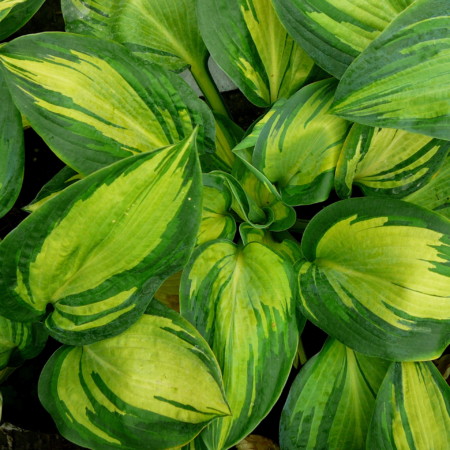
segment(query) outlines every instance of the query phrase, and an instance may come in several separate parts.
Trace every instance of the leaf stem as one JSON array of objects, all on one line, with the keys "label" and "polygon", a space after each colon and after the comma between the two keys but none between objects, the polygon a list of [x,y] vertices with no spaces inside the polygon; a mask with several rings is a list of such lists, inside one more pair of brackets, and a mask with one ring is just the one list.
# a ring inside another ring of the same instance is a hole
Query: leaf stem
[{"label": "leaf stem", "polygon": [[305,352],[301,338],[299,338],[298,349],[298,355],[300,360],[300,364],[303,366],[307,361],[308,359]]}]

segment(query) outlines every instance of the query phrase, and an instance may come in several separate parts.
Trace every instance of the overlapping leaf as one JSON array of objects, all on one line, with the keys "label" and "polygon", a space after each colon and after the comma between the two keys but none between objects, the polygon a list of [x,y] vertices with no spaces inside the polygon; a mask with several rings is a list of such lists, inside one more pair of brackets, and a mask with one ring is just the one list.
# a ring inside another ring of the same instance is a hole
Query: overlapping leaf
[{"label": "overlapping leaf", "polygon": [[358,450],[365,447],[366,436],[375,404],[377,392],[388,368],[389,362],[380,359],[368,357],[354,351],[333,339],[329,339],[322,350],[302,368],[292,386],[281,416],[280,429],[280,443],[283,449],[289,450],[300,449],[335,449]]},{"label": "overlapping leaf", "polygon": [[450,154],[438,171],[428,182],[428,183],[419,190],[411,194],[404,199],[406,200],[434,211],[445,216],[450,220]]},{"label": "overlapping leaf", "polygon": [[411,4],[414,0],[356,0],[272,0],[281,21],[297,42],[304,48],[317,64],[334,76],[340,78],[350,64],[389,24],[395,17]]},{"label": "overlapping leaf", "polygon": [[337,90],[333,112],[352,121],[378,127],[398,128],[438,138],[450,140],[450,86],[448,82],[450,75],[450,36],[448,32],[450,25],[450,14],[448,2],[444,0],[417,0],[393,21],[378,38],[374,40],[360,56],[349,67],[342,79]]},{"label": "overlapping leaf", "polygon": [[214,127],[213,118],[207,107],[179,77],[156,65],[145,64],[121,46],[110,41],[67,33],[43,33],[21,37],[1,47],[0,56],[14,101],[33,127],[60,158],[79,173],[87,174],[119,159],[138,153],[152,151],[163,146],[178,142],[191,134],[197,124],[199,128],[200,153],[214,146]]},{"label": "overlapping leaf", "polygon": [[284,202],[289,205],[299,205],[310,204],[326,200],[333,186],[334,180],[334,172],[347,131],[348,122],[328,113],[336,86],[335,80],[324,80],[304,87],[284,104],[277,108],[276,112],[271,116],[260,132],[252,158],[253,165],[278,187]]},{"label": "overlapping leaf", "polygon": [[434,365],[430,362],[422,362],[420,363],[392,363],[378,394],[376,402],[374,415],[369,430],[366,448],[375,449],[387,448],[428,449],[447,449],[450,441],[450,389]]},{"label": "overlapping leaf", "polygon": [[34,15],[44,2],[44,0],[2,0],[0,3],[0,40],[4,40],[20,28]]},{"label": "overlapping leaf", "polygon": [[303,84],[313,68],[313,62],[309,57],[287,34],[277,16],[270,0],[198,0],[199,27],[204,40],[213,58],[253,104],[266,107],[281,97],[288,97]]},{"label": "overlapping leaf", "polygon": [[73,442],[91,448],[145,448],[158,450],[181,445],[192,439],[204,427],[215,418],[229,414],[229,409],[224,396],[220,370],[213,354],[207,344],[194,327],[176,313],[155,302],[143,316],[129,329],[118,336],[81,347],[64,346],[55,353],[44,368],[39,383],[39,397],[44,406],[52,415],[61,434]]},{"label": "overlapping leaf", "polygon": [[309,223],[302,240],[302,248],[305,259],[299,265],[299,284],[302,309],[307,317],[329,334],[359,352],[388,359],[408,361],[431,359],[440,355],[449,343],[450,305],[450,220],[412,204],[398,200],[388,199],[356,198],[339,202],[325,208]]},{"label": "overlapping leaf", "polygon": [[229,448],[247,435],[269,411],[280,394],[288,375],[297,348],[298,336],[294,305],[295,290],[291,263],[264,245],[257,242],[252,242],[241,248],[228,241],[219,240],[201,246],[195,251],[188,266],[184,270],[181,285],[181,312],[204,336],[216,355],[223,374],[226,396],[233,416],[213,422],[200,436],[208,448]]},{"label": "overlapping leaf", "polygon": [[160,150],[131,157],[104,168],[72,185],[40,207],[7,236],[0,245],[0,288],[4,295],[0,309],[5,316],[18,320],[37,320],[44,314],[48,304],[53,310],[46,320],[46,324],[53,336],[65,343],[84,344],[119,333],[131,325],[142,313],[151,297],[163,280],[181,268],[193,248],[200,220],[201,183],[199,163],[195,150],[195,135],[183,142]]},{"label": "overlapping leaf", "polygon": [[336,168],[335,181],[336,191],[341,198],[348,198],[351,194],[353,184],[359,186],[366,195],[385,195],[397,197],[404,197],[427,184],[433,174],[438,170],[450,148],[449,142],[401,130],[389,129],[375,129],[364,125],[354,124],[345,142]]},{"label": "overlapping leaf", "polygon": [[32,358],[41,352],[46,342],[47,338],[47,334],[44,327],[39,323],[25,323],[13,321],[0,316],[0,370],[8,366],[15,367],[21,364],[24,360]]},{"label": "overlapping leaf", "polygon": [[13,103],[3,76],[0,70],[0,97],[1,101],[0,116],[0,217],[7,213],[11,208],[16,200],[22,187],[22,183],[24,167],[24,141],[21,116],[19,112]]}]

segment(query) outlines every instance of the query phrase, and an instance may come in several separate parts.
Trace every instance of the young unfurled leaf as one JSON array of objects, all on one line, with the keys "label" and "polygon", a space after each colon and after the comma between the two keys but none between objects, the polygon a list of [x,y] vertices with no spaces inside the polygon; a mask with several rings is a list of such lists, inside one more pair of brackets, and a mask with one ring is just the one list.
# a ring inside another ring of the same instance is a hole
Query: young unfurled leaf
[{"label": "young unfurled leaf", "polygon": [[158,450],[181,445],[194,438],[206,425],[217,417],[230,414],[224,394],[220,371],[216,359],[207,344],[194,327],[176,313],[154,301],[143,316],[130,328],[122,334],[93,344],[77,347],[64,346],[53,355],[44,368],[39,381],[39,396],[42,403],[52,416],[63,436],[75,443],[91,448],[141,448]]},{"label": "young unfurled leaf", "polygon": [[450,307],[450,221],[442,216],[409,203],[392,199],[356,198],[339,202],[325,208],[311,220],[303,235],[302,248],[305,259],[299,265],[299,285],[302,311],[309,319],[329,334],[359,352],[388,359],[406,361],[431,359],[440,355],[449,343]]},{"label": "young unfurled leaf", "polygon": [[12,321],[4,317],[0,316],[0,370],[6,367],[15,367],[20,365],[24,360],[32,358],[38,355],[45,345],[47,338],[47,334],[44,327],[41,323],[27,323]]},{"label": "young unfurled leaf", "polygon": [[1,101],[0,114],[0,217],[4,216],[11,208],[19,195],[22,185],[24,166],[24,139],[21,116],[14,104],[7,88],[2,72],[0,70],[0,97]]},{"label": "young unfurled leaf", "polygon": [[365,448],[366,437],[369,425],[374,409],[377,392],[389,366],[389,362],[381,359],[368,357],[352,350],[334,339],[328,339],[322,350],[303,367],[292,386],[281,416],[280,431],[280,441],[282,449],[304,449],[357,450]]},{"label": "young unfurled leaf", "polygon": [[414,0],[302,0],[273,0],[275,8],[283,24],[294,38],[308,53],[318,65],[337,78],[341,78],[348,66],[389,24],[400,13],[411,4]]},{"label": "young unfurled leaf", "polygon": [[392,364],[382,384],[377,397],[374,414],[371,422],[367,439],[367,448],[380,449],[394,448],[403,449],[447,449],[450,441],[450,388],[432,362],[422,362],[400,363],[396,362]]},{"label": "young unfurled leaf", "polygon": [[111,41],[66,33],[43,33],[21,37],[1,47],[0,60],[14,101],[33,127],[60,158],[79,173],[87,174],[120,159],[139,153],[153,151],[158,148],[178,142],[191,134],[195,126],[199,126],[199,152],[214,148],[214,123],[212,114],[187,84],[177,76],[154,64],[146,63],[135,57],[124,47]]},{"label": "young unfurled leaf", "polygon": [[431,138],[427,136],[396,129],[376,128],[354,124],[344,144],[336,170],[335,179],[336,191],[341,198],[348,198],[351,194],[353,184],[359,186],[366,195],[389,196],[401,198],[417,190],[428,183],[431,177],[439,168],[446,156],[450,147],[450,142]]},{"label": "young unfurled leaf", "polygon": [[260,132],[252,158],[252,164],[277,186],[285,203],[289,205],[304,205],[323,201],[327,199],[334,183],[334,172],[348,128],[348,122],[330,114],[329,110],[336,86],[335,80],[325,80],[304,87],[284,104],[277,108],[276,112],[269,119]]},{"label": "young unfurled leaf", "polygon": [[0,3],[0,41],[5,39],[18,30],[35,14],[44,2],[44,0],[2,0]]},{"label": "young unfurled leaf", "polygon": [[183,266],[194,245],[201,214],[201,177],[194,135],[181,143],[152,152],[136,155],[111,165],[75,183],[41,206],[4,239],[0,246],[0,288],[4,295],[0,309],[5,316],[17,320],[38,320],[45,312],[48,304],[55,308],[45,320],[51,335],[65,343],[80,345],[117,334],[130,326],[141,314],[161,282]]},{"label": "young unfurled leaf", "polygon": [[449,154],[443,164],[438,171],[428,182],[425,186],[406,197],[405,200],[434,211],[445,216],[450,220],[450,156]]},{"label": "young unfurled leaf", "polygon": [[184,270],[181,285],[181,312],[203,335],[215,353],[223,373],[226,396],[233,416],[215,421],[200,436],[209,449],[229,448],[249,434],[269,411],[279,396],[288,376],[297,347],[298,337],[294,300],[295,290],[291,263],[264,245],[257,242],[252,242],[241,248],[228,241],[218,240],[201,246],[195,251],[188,266]]},{"label": "young unfurled leaf", "polygon": [[448,32],[450,25],[449,3],[445,0],[417,0],[385,29],[349,67],[345,73],[338,87],[332,112],[354,122],[377,127],[398,128],[438,138],[450,140],[450,52],[450,36]]},{"label": "young unfurled leaf", "polygon": [[287,35],[277,16],[270,0],[199,0],[197,4],[200,30],[210,53],[217,63],[234,82],[250,101],[259,106],[268,106],[279,98],[291,96],[305,81],[311,72],[314,64],[307,54]]}]

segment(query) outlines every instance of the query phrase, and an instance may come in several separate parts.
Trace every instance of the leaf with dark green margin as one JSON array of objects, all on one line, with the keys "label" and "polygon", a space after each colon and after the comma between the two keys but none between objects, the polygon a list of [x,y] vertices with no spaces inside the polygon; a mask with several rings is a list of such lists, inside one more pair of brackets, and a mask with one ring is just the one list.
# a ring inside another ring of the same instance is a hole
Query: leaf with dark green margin
[{"label": "leaf with dark green margin", "polygon": [[302,86],[312,71],[314,64],[307,54],[291,39],[277,17],[270,0],[199,0],[197,4],[199,25],[203,38],[214,60],[233,81],[250,101],[256,105],[264,107],[274,103],[277,99],[290,96]]},{"label": "leaf with dark green margin", "polygon": [[417,0],[402,13],[385,29],[347,69],[338,87],[332,112],[351,121],[376,127],[397,128],[438,138],[450,140],[450,50],[450,13],[448,0]]},{"label": "leaf with dark green margin", "polygon": [[450,342],[450,221],[442,216],[407,202],[388,198],[355,198],[338,202],[326,207],[311,220],[303,234],[302,248],[305,259],[298,265],[300,301],[303,314],[330,335],[358,352],[391,360],[406,361],[432,359],[439,356]]},{"label": "leaf with dark green margin", "polygon": [[0,217],[4,216],[12,207],[18,196],[22,186],[24,167],[24,139],[21,116],[14,104],[12,100],[5,82],[2,71],[0,69],[0,97],[1,101],[0,114]]},{"label": "leaf with dark green margin", "polygon": [[442,164],[450,148],[450,142],[436,139],[426,136],[401,130],[382,128],[375,128],[358,124],[354,124],[343,146],[336,170],[335,177],[335,185],[336,191],[341,198],[348,198],[351,194],[353,184],[359,186],[366,195],[387,196],[402,198],[426,185]]},{"label": "leaf with dark green margin", "polygon": [[318,65],[337,78],[341,78],[348,66],[389,24],[389,23],[415,0],[273,0],[274,6],[283,24],[291,35],[308,53]]},{"label": "leaf with dark green margin", "polygon": [[208,448],[228,448],[240,441],[266,416],[280,395],[288,376],[297,347],[298,339],[298,328],[295,311],[295,283],[291,262],[259,242],[251,242],[245,246],[238,246],[229,241],[217,240],[198,247],[183,272],[180,291],[180,302],[181,312],[203,335],[215,353],[223,374],[225,393],[233,416],[220,419],[211,424],[200,436]]},{"label": "leaf with dark green margin", "polygon": [[106,167],[70,186],[36,210],[0,243],[0,289],[3,293],[0,312],[12,320],[40,320],[49,305],[53,310],[46,318],[46,325],[51,335],[64,343],[82,345],[120,333],[136,321],[163,280],[183,267],[193,248],[200,221],[201,209],[201,174],[193,136],[182,142],[153,152],[136,155]]},{"label": "leaf with dark green margin", "polygon": [[18,30],[26,23],[27,23],[43,4],[45,0],[2,0],[0,3],[0,41],[5,39]]},{"label": "leaf with dark green margin", "polygon": [[191,135],[195,126],[199,126],[199,153],[214,150],[214,119],[208,108],[182,79],[155,64],[146,63],[135,57],[124,47],[111,41],[66,33],[41,33],[21,37],[0,48],[0,62],[5,68],[5,74],[14,102],[53,151],[67,164],[81,174],[87,174],[120,159],[139,153],[153,151],[158,148],[178,142]]},{"label": "leaf with dark green margin", "polygon": [[330,114],[329,110],[336,87],[336,80],[328,79],[308,85],[296,93],[271,116],[260,132],[252,158],[252,164],[268,178],[280,191],[282,200],[288,205],[296,206],[320,202],[327,199],[334,183],[334,172],[348,128],[348,122]]},{"label": "leaf with dark green margin", "polygon": [[380,388],[376,402],[374,415],[371,422],[367,439],[367,449],[409,449],[413,450],[430,449],[443,450],[447,449],[450,441],[450,388],[432,362],[417,362],[403,363],[393,362]]},{"label": "leaf with dark green margin", "polygon": [[302,449],[358,450],[364,448],[368,429],[374,408],[376,395],[388,368],[390,362],[377,358],[371,358],[354,351],[332,338],[328,339],[320,353],[307,362],[300,372],[291,388],[281,416],[280,429],[280,443],[282,448],[287,450]]},{"label": "leaf with dark green margin", "polygon": [[155,301],[138,321],[122,334],[96,343],[79,347],[63,346],[50,359],[44,368],[39,381],[39,398],[54,419],[62,435],[71,441],[89,448],[113,449],[120,448],[143,448],[155,450],[182,445],[192,439],[209,423],[217,417],[229,414],[218,364],[211,350],[195,328],[178,314]]}]

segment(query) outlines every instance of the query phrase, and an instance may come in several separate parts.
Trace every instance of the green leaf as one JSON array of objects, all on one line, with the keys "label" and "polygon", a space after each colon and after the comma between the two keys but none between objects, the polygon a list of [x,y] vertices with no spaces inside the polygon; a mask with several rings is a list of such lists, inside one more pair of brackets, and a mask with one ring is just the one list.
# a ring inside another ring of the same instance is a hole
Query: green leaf
[{"label": "green leaf", "polygon": [[73,442],[86,447],[107,449],[130,448],[164,449],[185,444],[210,422],[217,417],[229,414],[229,409],[224,396],[220,370],[212,352],[195,328],[173,311],[154,302],[147,312],[130,328],[118,336],[81,347],[62,346],[50,359],[44,368],[39,381],[39,398],[54,419],[62,435]]},{"label": "green leaf", "polygon": [[417,190],[428,183],[431,177],[439,168],[446,156],[450,147],[450,142],[436,139],[401,130],[368,127],[363,125],[354,124],[343,146],[336,170],[335,179],[335,187],[338,194],[341,198],[348,198],[351,194],[353,184],[359,186],[365,195],[390,196],[401,198]]},{"label": "green leaf", "polygon": [[298,266],[301,307],[307,318],[346,345],[362,353],[387,359],[404,361],[432,359],[440,355],[449,343],[450,305],[450,221],[439,215],[409,203],[392,199],[355,198],[339,202],[325,208],[311,220],[305,231],[302,241],[302,248],[305,259]]},{"label": "green leaf", "polygon": [[234,218],[229,212],[232,201],[232,197],[222,178],[213,174],[203,174],[203,200],[202,215],[199,232],[197,236],[196,245],[217,239],[226,239],[233,240],[236,230],[236,224]]},{"label": "green leaf", "polygon": [[323,201],[327,199],[334,183],[334,172],[347,131],[348,122],[328,113],[333,97],[336,86],[335,80],[328,79],[311,84],[303,88],[277,109],[271,116],[261,130],[253,153],[252,164],[268,178],[280,191],[282,200],[289,205],[304,205]]},{"label": "green leaf", "polygon": [[366,436],[373,411],[377,392],[389,366],[389,362],[376,358],[372,358],[353,351],[334,339],[328,339],[320,353],[307,362],[300,372],[291,388],[281,416],[280,429],[280,444],[283,449],[314,449],[357,450],[365,448]]},{"label": "green leaf", "polygon": [[53,310],[46,319],[46,325],[51,335],[64,343],[81,345],[118,334],[131,325],[142,313],[161,282],[184,265],[194,245],[201,214],[201,175],[193,136],[180,143],[154,152],[136,155],[102,169],[70,186],[41,206],[8,235],[0,245],[0,290],[5,293],[0,309],[6,317],[16,320],[38,320],[45,312],[48,305]]},{"label": "green leaf", "polygon": [[411,4],[414,0],[356,0],[272,0],[281,21],[291,35],[308,53],[318,65],[337,78],[341,78],[350,63],[384,30],[395,17]]},{"label": "green leaf", "polygon": [[4,79],[2,72],[0,70],[0,97],[1,101],[0,116],[0,217],[4,216],[11,208],[15,202],[21,189],[22,185],[24,166],[24,140],[21,115],[13,103]]},{"label": "green leaf", "polygon": [[0,316],[0,371],[8,366],[13,367],[19,366],[24,360],[33,358],[41,352],[47,340],[47,334],[44,327],[41,323],[24,323],[10,320],[4,317]]},{"label": "green leaf", "polygon": [[72,168],[82,174],[90,173],[119,159],[143,152],[148,152],[180,141],[191,134],[195,125],[199,126],[200,154],[214,147],[214,126],[212,114],[207,107],[179,77],[154,64],[146,63],[135,57],[119,44],[101,39],[64,33],[43,33],[21,37],[1,47],[0,58],[14,100],[20,110],[53,151]]},{"label": "green leaf", "polygon": [[405,200],[434,211],[443,215],[450,219],[450,185],[449,181],[450,177],[450,156],[449,154],[443,164],[438,171],[425,186],[405,198]]},{"label": "green leaf", "polygon": [[350,66],[343,77],[336,92],[335,102],[332,112],[340,116],[356,122],[376,127],[398,128],[438,138],[450,140],[450,85],[448,81],[450,74],[450,37],[448,31],[450,27],[450,16],[448,2],[444,0],[417,0],[395,19],[378,38],[374,40],[360,56]]},{"label": "green leaf", "polygon": [[313,67],[313,62],[307,55],[287,34],[277,16],[270,0],[198,0],[198,17],[200,29],[204,40],[213,58],[251,102],[259,106],[267,106],[282,97],[289,97],[305,82]]},{"label": "green leaf", "polygon": [[31,18],[38,10],[44,2],[44,0],[2,0],[0,3],[0,41],[5,39],[18,30],[27,22],[31,19]]},{"label": "green leaf", "polygon": [[113,2],[106,0],[63,0],[61,4],[66,26],[66,31],[84,34],[88,34],[114,40],[127,46],[132,52],[140,57],[161,65],[170,70],[180,71],[189,65],[202,64],[208,54],[199,32],[197,24],[195,0],[117,0]]},{"label": "green leaf", "polygon": [[367,448],[388,449],[392,448],[417,450],[424,449],[447,449],[450,441],[450,389],[437,369],[431,362],[422,362],[400,363],[392,363],[379,391],[374,412],[367,439]]},{"label": "green leaf", "polygon": [[203,335],[215,353],[223,374],[226,396],[233,416],[214,421],[202,434],[201,438],[208,448],[220,449],[231,447],[251,432],[270,410],[280,394],[288,376],[297,347],[298,337],[294,300],[295,288],[291,263],[264,245],[254,241],[241,248],[228,241],[219,240],[199,246],[183,273],[180,291],[181,312]]}]

